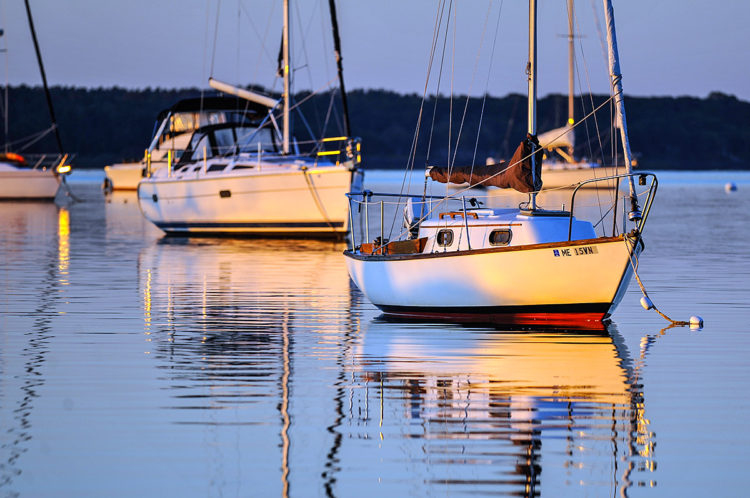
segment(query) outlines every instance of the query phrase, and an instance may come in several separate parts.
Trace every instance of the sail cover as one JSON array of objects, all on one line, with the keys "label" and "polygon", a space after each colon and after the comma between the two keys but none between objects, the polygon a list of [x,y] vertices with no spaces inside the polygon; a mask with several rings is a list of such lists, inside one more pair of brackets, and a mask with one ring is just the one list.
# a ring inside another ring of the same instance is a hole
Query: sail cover
[{"label": "sail cover", "polygon": [[[433,167],[430,171],[430,178],[441,183],[449,183],[460,184],[467,183],[471,186],[482,185],[503,188],[512,188],[520,192],[527,193],[541,190],[542,186],[541,174],[542,156],[542,150],[536,136],[528,135],[526,139],[519,144],[510,161],[503,161],[490,165],[480,165],[449,168],[445,167]],[[532,142],[536,147],[535,159],[536,179],[536,185],[533,180],[531,165]]]},{"label": "sail cover", "polygon": [[572,148],[575,146],[574,133],[572,126],[565,126],[559,128],[553,129],[543,133],[538,136],[539,142],[543,148],[547,149],[562,148]]}]

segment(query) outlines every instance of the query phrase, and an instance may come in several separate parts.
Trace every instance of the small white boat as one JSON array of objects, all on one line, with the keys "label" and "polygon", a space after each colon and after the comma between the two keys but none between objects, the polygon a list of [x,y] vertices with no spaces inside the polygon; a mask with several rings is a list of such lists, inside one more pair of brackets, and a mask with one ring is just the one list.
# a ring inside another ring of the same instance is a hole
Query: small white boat
[{"label": "small white boat", "polygon": [[25,158],[17,154],[11,153],[0,154],[0,200],[51,200],[55,198],[61,182],[61,175],[52,167],[45,166],[33,167],[28,165]]},{"label": "small white boat", "polygon": [[[536,137],[536,0],[530,0],[529,31],[529,112],[528,135],[508,163],[467,168],[453,167],[435,167],[428,170],[427,177],[442,183],[465,183],[515,189],[530,194],[528,203],[513,209],[491,209],[480,206],[475,198],[396,194],[350,194],[353,214],[361,205],[363,213],[374,212],[380,215],[380,236],[371,243],[368,223],[360,245],[353,237],[351,249],[344,253],[352,280],[372,302],[386,314],[407,318],[584,327],[588,324],[598,324],[609,317],[624,295],[643,247],[642,233],[657,187],[656,176],[650,173],[632,173],[619,66],[616,47],[611,0],[605,0],[613,91],[627,170],[625,174],[588,180],[577,185],[570,195],[566,210],[545,210],[537,206],[537,194],[541,188],[541,148]],[[601,218],[594,222],[576,218],[576,193],[590,183],[611,183],[615,188],[610,200],[601,207]],[[384,208],[394,200],[398,203],[408,199],[404,208],[404,229],[394,240],[384,227]],[[621,184],[628,185],[627,201],[619,199]],[[384,200],[372,205],[377,196]]]},{"label": "small white boat", "polygon": [[[348,113],[340,57],[337,58],[346,136],[317,139],[307,143],[308,150],[303,154],[291,133],[291,110],[293,105],[290,86],[289,0],[284,0],[283,59],[284,96],[279,100],[209,78],[209,84],[216,90],[245,99],[249,105],[261,106],[264,112],[253,122],[219,124],[202,127],[193,133],[185,150],[175,164],[170,147],[166,166],[156,170],[147,166],[147,176],[138,184],[138,201],[145,217],[168,234],[231,234],[343,238],[348,231],[348,205],[345,194],[351,190],[360,191],[362,183],[360,140],[350,138]],[[338,55],[340,50],[335,13],[331,10],[335,50]],[[278,118],[275,113],[280,104],[283,108]]]},{"label": "small white boat", "polygon": [[155,124],[153,137],[141,161],[119,163],[105,166],[104,188],[108,190],[136,190],[139,182],[146,175],[149,160],[151,171],[155,172],[167,165],[169,150],[173,155],[172,160],[179,160],[194,131],[204,126],[235,122],[240,123],[257,117],[258,112],[266,113],[265,108],[251,102],[232,98],[209,96],[183,99],[158,114]]},{"label": "small white boat", "polygon": [[[66,163],[68,155],[64,154],[43,64],[29,4],[26,1],[26,12],[45,94],[51,122],[50,127],[22,140],[13,144],[16,148],[9,151],[9,143],[5,143],[4,152],[0,153],[0,200],[54,200],[61,184],[64,180],[63,176],[71,171],[71,166]],[[59,152],[59,155],[17,153],[30,147],[50,133],[54,134]],[[8,122],[8,103],[6,86],[6,98],[4,107],[6,129]],[[6,69],[7,67],[7,47],[1,50],[6,54]],[[4,33],[0,29],[0,39]]]}]

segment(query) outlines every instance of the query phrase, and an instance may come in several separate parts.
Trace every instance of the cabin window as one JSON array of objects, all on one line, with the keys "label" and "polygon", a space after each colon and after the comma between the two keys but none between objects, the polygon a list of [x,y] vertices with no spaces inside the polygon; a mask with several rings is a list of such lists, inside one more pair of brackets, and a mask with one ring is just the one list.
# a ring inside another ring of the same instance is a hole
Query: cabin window
[{"label": "cabin window", "polygon": [[214,137],[219,155],[226,155],[232,152],[234,148],[235,142],[234,134],[232,128],[224,128],[215,130]]},{"label": "cabin window", "polygon": [[212,165],[208,167],[207,172],[212,172],[221,171],[225,169],[227,165],[228,164],[212,164]]},{"label": "cabin window", "polygon": [[272,134],[272,130],[268,128],[257,129],[248,127],[244,127],[237,130],[237,142],[241,151],[248,153],[258,153],[259,143],[262,152],[275,152],[276,150]]},{"label": "cabin window", "polygon": [[448,229],[444,229],[439,231],[438,231],[436,239],[438,246],[445,247],[452,245],[454,237],[452,230]]},{"label": "cabin window", "polygon": [[198,135],[194,135],[192,140],[191,147],[193,151],[191,158],[194,161],[202,160],[204,157],[204,148],[205,150],[206,158],[211,158],[213,155],[213,150],[210,144],[209,139],[207,135],[203,135],[198,141],[196,139]]},{"label": "cabin window", "polygon": [[512,233],[510,229],[500,229],[498,230],[494,230],[490,233],[489,240],[490,245],[495,246],[505,246],[509,244],[512,237]]}]

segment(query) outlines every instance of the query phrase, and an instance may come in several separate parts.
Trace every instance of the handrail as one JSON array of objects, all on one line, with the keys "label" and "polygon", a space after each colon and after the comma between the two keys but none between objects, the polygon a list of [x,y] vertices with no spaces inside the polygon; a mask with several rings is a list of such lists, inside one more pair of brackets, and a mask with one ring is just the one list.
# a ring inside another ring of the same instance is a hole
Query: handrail
[{"label": "handrail", "polygon": [[[572,240],[572,225],[574,214],[574,209],[575,197],[579,189],[587,184],[613,180],[617,180],[617,189],[615,194],[615,212],[619,189],[620,180],[624,178],[631,178],[638,177],[640,185],[646,185],[646,178],[650,176],[652,179],[648,191],[641,220],[637,224],[636,228],[639,233],[642,232],[643,227],[648,216],[658,185],[658,181],[656,175],[650,172],[633,172],[586,180],[578,183],[571,196],[571,200],[569,220],[568,240]],[[614,234],[614,226],[616,226],[616,219],[617,213],[613,212],[615,219],[615,225],[613,225],[613,236]]]},{"label": "handrail", "polygon": [[455,198],[451,198],[443,196],[426,195],[418,194],[403,194],[381,193],[373,192],[368,190],[364,190],[360,192],[349,192],[345,194],[348,198],[353,199],[356,197],[360,197],[365,196],[369,198],[377,196],[380,197],[394,197],[401,198],[424,199],[441,199],[458,201],[461,199]]}]

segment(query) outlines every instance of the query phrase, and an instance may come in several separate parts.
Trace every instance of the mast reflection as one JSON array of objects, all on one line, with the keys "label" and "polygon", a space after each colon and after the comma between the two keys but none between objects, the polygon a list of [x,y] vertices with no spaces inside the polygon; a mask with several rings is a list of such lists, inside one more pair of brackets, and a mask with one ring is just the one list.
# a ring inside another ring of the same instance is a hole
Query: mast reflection
[{"label": "mast reflection", "polygon": [[[33,414],[36,403],[47,380],[44,367],[53,335],[53,321],[56,308],[65,297],[60,286],[68,285],[70,257],[70,222],[68,210],[50,203],[32,202],[6,202],[0,211],[0,226],[5,227],[0,233],[0,245],[4,248],[0,268],[8,289],[15,287],[14,280],[21,279],[40,282],[34,286],[34,299],[32,308],[28,310],[26,304],[13,303],[13,293],[5,293],[2,309],[24,309],[30,324],[27,329],[25,319],[21,328],[2,328],[0,355],[0,418],[3,422],[3,436],[0,440],[2,460],[0,464],[0,487],[9,497],[20,494],[14,488],[16,478],[22,474],[24,467],[22,457],[33,443]],[[28,252],[35,253],[37,264],[28,265]]]}]

